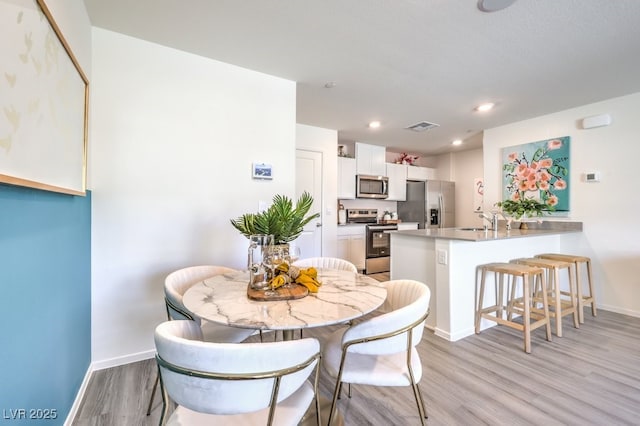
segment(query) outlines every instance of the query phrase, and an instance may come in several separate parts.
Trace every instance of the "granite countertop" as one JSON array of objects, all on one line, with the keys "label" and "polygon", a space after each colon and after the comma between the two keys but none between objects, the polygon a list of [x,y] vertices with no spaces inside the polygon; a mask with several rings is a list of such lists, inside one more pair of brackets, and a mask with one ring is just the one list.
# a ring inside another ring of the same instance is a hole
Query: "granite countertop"
[{"label": "granite countertop", "polygon": [[405,236],[412,236],[425,238],[457,240],[474,242],[500,240],[519,238],[582,232],[582,222],[556,222],[550,225],[536,224],[530,225],[530,229],[526,230],[522,230],[517,227],[508,231],[504,225],[500,226],[497,232],[490,230],[486,231],[476,228],[472,230],[460,228],[417,229],[419,230],[388,231],[392,234],[399,234]]}]

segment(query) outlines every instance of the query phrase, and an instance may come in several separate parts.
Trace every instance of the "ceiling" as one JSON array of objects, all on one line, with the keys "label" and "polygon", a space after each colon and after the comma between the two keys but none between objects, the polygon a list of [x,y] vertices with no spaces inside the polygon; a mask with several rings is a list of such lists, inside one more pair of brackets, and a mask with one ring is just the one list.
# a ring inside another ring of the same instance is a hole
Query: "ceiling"
[{"label": "ceiling", "polygon": [[[506,9],[490,13],[481,12],[474,0],[84,0],[91,22],[95,26],[297,82],[297,122],[337,130],[341,142],[361,141],[388,147],[392,151],[428,155],[481,147],[484,129],[640,91],[640,0],[519,0]],[[404,129],[423,120],[440,126],[420,133]],[[474,107],[489,100],[497,106],[487,114],[474,111]],[[382,127],[370,130],[366,124],[379,119]],[[455,138],[465,140],[458,148],[450,144]],[[329,81],[336,84],[331,88],[324,87]]]}]

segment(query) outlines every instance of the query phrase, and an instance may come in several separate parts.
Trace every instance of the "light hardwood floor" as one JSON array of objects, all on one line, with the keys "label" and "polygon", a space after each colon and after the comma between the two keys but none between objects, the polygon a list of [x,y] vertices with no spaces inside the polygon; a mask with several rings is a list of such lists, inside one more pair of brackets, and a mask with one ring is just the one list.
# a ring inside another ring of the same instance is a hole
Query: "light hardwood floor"
[{"label": "light hardwood floor", "polygon": [[[420,385],[427,407],[430,425],[640,425],[640,319],[600,310],[596,319],[586,309],[584,325],[575,330],[569,321],[564,321],[564,337],[546,342],[543,329],[535,330],[532,337],[532,354],[524,354],[521,334],[512,329],[498,326],[457,342],[449,342],[426,332],[418,348],[424,369]],[[156,425],[162,406],[157,396],[151,417],[145,416],[146,406],[156,373],[155,361],[147,360],[94,373],[73,425]],[[420,425],[411,388],[381,388],[353,386],[351,400],[345,396],[338,403],[347,425]],[[321,381],[321,393],[329,398],[334,384],[324,376]],[[305,336],[325,337],[334,327],[307,330]]]}]

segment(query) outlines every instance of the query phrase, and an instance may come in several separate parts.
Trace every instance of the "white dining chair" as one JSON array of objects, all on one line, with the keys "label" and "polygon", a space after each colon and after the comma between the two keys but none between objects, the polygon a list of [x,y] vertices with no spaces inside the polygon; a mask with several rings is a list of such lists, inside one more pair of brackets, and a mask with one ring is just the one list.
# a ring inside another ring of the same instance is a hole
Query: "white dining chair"
[{"label": "white dining chair", "polygon": [[424,324],[429,312],[430,292],[428,286],[421,282],[410,280],[394,280],[383,283],[387,289],[387,297],[383,306],[383,314],[362,321],[350,327],[340,329],[331,334],[323,346],[323,366],[330,376],[336,380],[329,419],[330,425],[334,414],[343,383],[349,384],[348,396],[351,397],[351,384],[357,384],[377,386],[411,386],[413,391],[422,424],[427,416],[425,405],[418,384],[422,375],[422,367],[418,353],[415,347],[421,340],[424,328]]},{"label": "white dining chair", "polygon": [[[191,287],[204,279],[218,275],[237,272],[233,269],[221,266],[209,265],[203,265],[189,267],[177,270],[169,274],[165,279],[164,288],[166,312],[169,320],[192,320],[199,324],[205,341],[227,343],[236,343],[244,340],[256,332],[252,329],[246,329],[221,325],[206,321],[202,321],[190,312],[184,305],[182,301],[184,293]],[[156,378],[148,405],[147,416],[150,414],[159,379]]]},{"label": "white dining chair", "polygon": [[328,257],[314,257],[310,258],[300,259],[292,263],[294,266],[303,267],[309,267],[322,268],[344,270],[353,271],[351,272],[357,273],[358,271],[354,264],[346,260],[338,258]]},{"label": "white dining chair", "polygon": [[[216,343],[202,341],[202,330],[194,321],[182,320],[162,322],[155,330],[156,357],[163,390],[163,411],[159,424],[178,425],[298,425],[315,399],[316,422],[320,426],[320,406],[317,398],[320,352],[320,345],[317,339],[309,338],[298,340],[263,343]],[[178,405],[169,417],[170,400]]]}]

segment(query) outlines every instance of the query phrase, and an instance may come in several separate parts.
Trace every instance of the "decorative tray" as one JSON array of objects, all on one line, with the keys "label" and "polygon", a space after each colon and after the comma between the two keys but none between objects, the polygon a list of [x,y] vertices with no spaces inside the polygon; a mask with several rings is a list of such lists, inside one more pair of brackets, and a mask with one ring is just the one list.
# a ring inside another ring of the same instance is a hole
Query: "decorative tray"
[{"label": "decorative tray", "polygon": [[265,294],[265,290],[258,290],[252,289],[250,285],[247,288],[247,295],[250,299],[260,301],[277,301],[299,299],[308,295],[308,289],[301,285],[296,284],[290,287],[280,287],[274,291],[278,293],[274,295],[269,295]]},{"label": "decorative tray", "polygon": [[398,224],[402,222],[402,220],[398,219],[391,219],[387,220],[381,220],[377,223],[382,224]]}]

